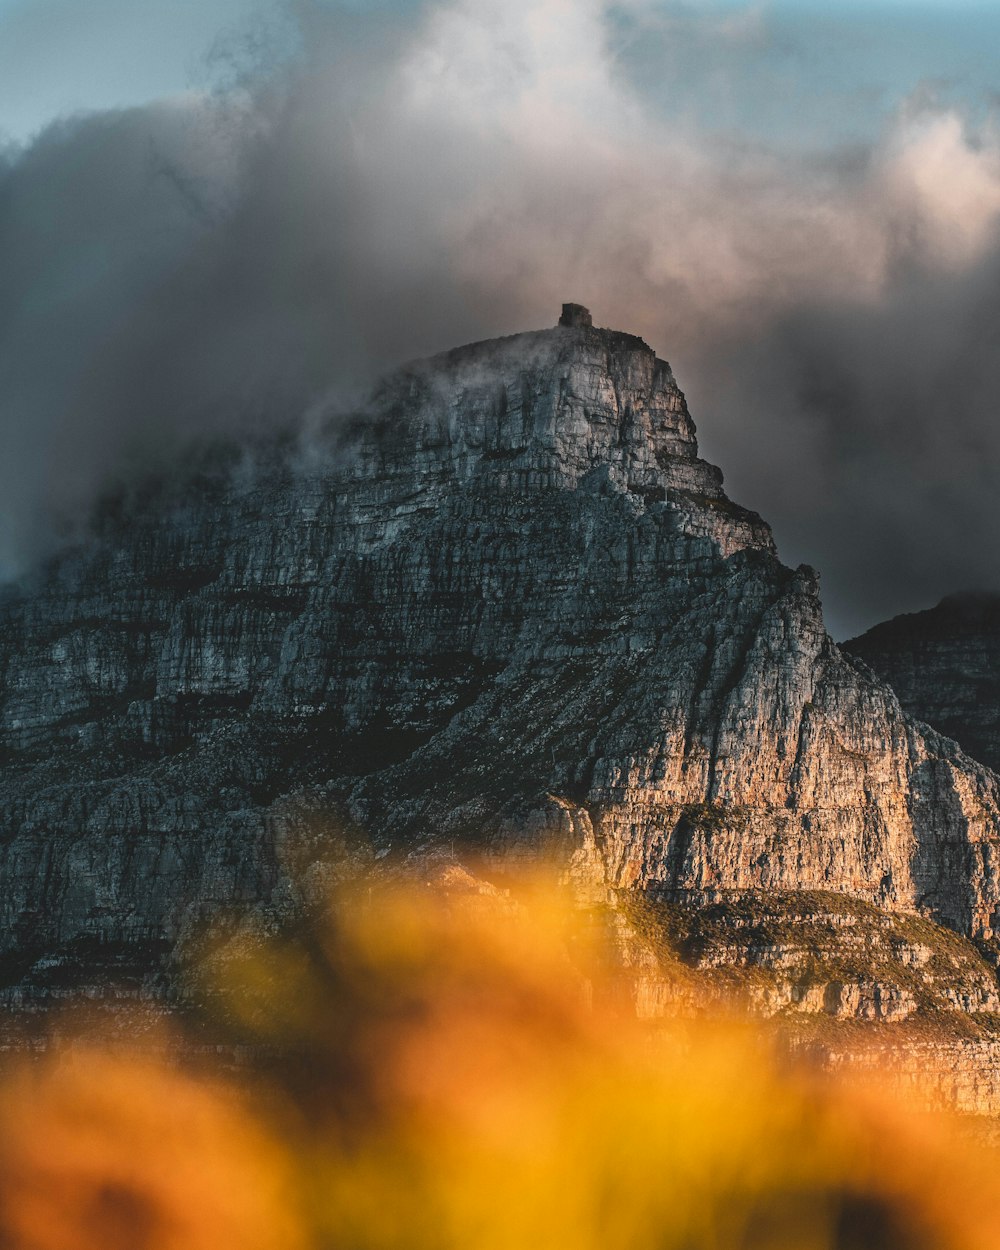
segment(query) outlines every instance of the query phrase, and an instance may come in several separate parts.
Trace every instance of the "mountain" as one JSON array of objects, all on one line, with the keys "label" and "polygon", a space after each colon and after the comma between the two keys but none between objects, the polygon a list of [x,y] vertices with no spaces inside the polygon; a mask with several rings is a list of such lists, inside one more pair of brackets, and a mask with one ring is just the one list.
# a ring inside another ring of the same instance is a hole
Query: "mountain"
[{"label": "mountain", "polygon": [[907,712],[955,739],[967,753],[995,770],[1000,769],[1000,595],[984,592],[966,592],[945,597],[936,607],[925,611],[898,616],[843,644],[845,650],[863,660],[894,688]]},{"label": "mountain", "polygon": [[360,413],[330,420],[314,435],[225,450],[104,504],[86,540],[60,554],[0,604],[0,903],[3,982],[8,1001],[22,1001],[114,974],[146,990],[159,987],[173,952],[205,919],[239,907],[282,908],[292,867],[321,860],[328,842],[364,834],[389,861],[423,847],[468,846],[509,860],[561,849],[599,888],[634,889],[670,903],[718,901],[729,891],[836,891],[889,909],[916,910],[962,934],[989,942],[999,900],[1000,781],[948,739],[906,715],[889,685],[826,634],[815,571],[781,565],[767,523],[725,496],[720,470],[699,459],[694,425],[669,365],[640,339],[569,317],[571,324],[460,348],[389,375]]}]

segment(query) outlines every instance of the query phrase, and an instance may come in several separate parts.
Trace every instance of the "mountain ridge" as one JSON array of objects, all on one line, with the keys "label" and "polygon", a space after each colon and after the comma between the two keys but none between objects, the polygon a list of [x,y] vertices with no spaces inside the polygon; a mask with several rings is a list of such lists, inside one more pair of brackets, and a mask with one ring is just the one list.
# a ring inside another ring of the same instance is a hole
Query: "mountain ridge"
[{"label": "mountain ridge", "polygon": [[321,856],[322,828],[364,831],[381,854],[451,842],[518,859],[561,849],[601,888],[644,890],[694,903],[730,890],[837,890],[890,908],[918,910],[966,935],[991,942],[1000,898],[1000,780],[945,739],[905,717],[892,690],[835,645],[824,627],[816,571],[781,565],[767,523],[725,496],[721,471],[699,458],[694,425],[669,365],[636,336],[578,325],[471,344],[389,374],[358,421],[330,421],[313,456],[297,463],[284,451],[243,478],[225,474],[172,491],[170,506],[135,499],[105,517],[92,541],[55,558],[24,595],[0,605],[0,831],[0,913],[5,923],[8,997],[35,993],[42,968],[86,966],[81,950],[154,951],[161,962],[201,923],[233,908],[279,909],[289,894],[288,845],[302,838]]},{"label": "mountain ridge", "polygon": [[1000,594],[983,590],[971,590],[948,595],[932,608],[897,616],[842,644],[848,652],[862,659],[898,693],[902,706],[914,716],[954,738],[972,756],[996,771],[1000,766],[1000,614]]}]

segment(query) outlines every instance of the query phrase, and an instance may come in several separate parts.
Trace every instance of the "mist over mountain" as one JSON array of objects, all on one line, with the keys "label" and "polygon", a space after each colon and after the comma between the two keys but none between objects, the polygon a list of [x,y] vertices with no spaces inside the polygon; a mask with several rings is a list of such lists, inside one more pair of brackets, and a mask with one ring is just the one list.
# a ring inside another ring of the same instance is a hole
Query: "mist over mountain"
[{"label": "mist over mountain", "polygon": [[809,145],[685,107],[677,92],[655,94],[654,51],[676,83],[724,74],[737,85],[780,44],[767,8],[736,22],[714,7],[523,0],[358,7],[313,2],[272,10],[217,62],[212,87],[134,109],[69,116],[3,157],[0,176],[0,424],[6,452],[0,472],[0,566],[14,575],[81,526],[101,489],[169,458],[191,435],[241,434],[351,406],[370,378],[394,363],[469,340],[547,324],[562,298],[585,300],[603,325],[627,325],[662,347],[696,399],[706,450],[726,467],[733,494],[771,518],[784,559],[819,566],[833,632],[852,632],[886,615],[923,605],[959,585],[1000,586],[992,520],[1000,460],[994,411],[1000,373],[996,335],[1000,148],[992,113],[915,83],[911,98],[870,128]]}]

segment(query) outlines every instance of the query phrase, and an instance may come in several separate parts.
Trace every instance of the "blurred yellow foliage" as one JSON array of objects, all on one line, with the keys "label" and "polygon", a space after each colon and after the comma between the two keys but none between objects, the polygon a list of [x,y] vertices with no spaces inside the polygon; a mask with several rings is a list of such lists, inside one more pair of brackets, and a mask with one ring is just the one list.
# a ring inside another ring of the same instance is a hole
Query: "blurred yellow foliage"
[{"label": "blurred yellow foliage", "polygon": [[271,941],[233,942],[206,965],[225,1017],[258,1058],[236,1078],[197,1077],[166,1056],[106,1052],[84,1043],[59,1056],[17,1065],[0,1089],[0,1245],[18,1250],[239,1250],[343,1247],[393,1250],[992,1250],[1000,1237],[1000,1170],[992,1150],[972,1147],[943,1117],[930,1118],[871,1090],[846,1086],[789,1061],[747,1024],[718,1019],[642,1025],[630,1009],[601,915],[568,907],[555,889],[536,889],[518,902],[452,868],[434,885],[363,885],[339,895],[316,922]]},{"label": "blurred yellow foliage", "polygon": [[106,1053],[92,1042],[84,1042],[41,1061],[20,1063],[0,1089],[0,1246],[28,1250],[178,1250],[298,1250],[305,1245],[295,1208],[295,1175],[287,1148],[268,1132],[226,1083],[186,1075],[164,1059],[127,1053]]}]

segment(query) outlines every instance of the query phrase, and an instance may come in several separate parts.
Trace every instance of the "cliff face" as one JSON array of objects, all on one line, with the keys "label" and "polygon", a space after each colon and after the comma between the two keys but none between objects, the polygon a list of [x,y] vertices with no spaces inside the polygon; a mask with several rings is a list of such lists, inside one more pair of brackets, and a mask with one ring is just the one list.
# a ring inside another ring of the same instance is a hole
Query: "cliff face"
[{"label": "cliff face", "polygon": [[[628,891],[617,898],[623,968],[632,971],[637,1012],[648,1017],[738,1005],[755,1017],[779,1017],[786,1039],[798,1048],[832,1040],[844,1045],[890,1041],[907,1044],[930,1035],[942,1042],[958,1038],[990,1048],[997,1044],[996,1022],[1000,1007],[995,971],[972,942],[921,916],[886,910],[847,895],[804,891],[729,892],[718,901],[693,908]],[[830,1028],[831,1018],[847,1028]]]},{"label": "cliff face", "polygon": [[895,618],[844,644],[844,649],[862,659],[893,687],[906,711],[957,740],[965,751],[994,770],[1000,769],[1000,596],[986,593],[967,593],[948,596],[932,609]]},{"label": "cliff face", "polygon": [[509,855],[562,845],[615,887],[647,886],[661,897],[702,900],[725,888],[841,890],[890,907],[917,908],[966,934],[990,936],[997,907],[1000,792],[995,775],[904,714],[889,686],[834,645],[824,630],[815,573],[781,565],[765,522],[726,498],[719,471],[698,458],[693,425],[668,365],[635,337],[576,325],[472,346],[397,372],[376,394],[363,420],[334,424],[308,448],[276,446],[192,473],[103,511],[92,540],[59,558],[0,607],[0,828],[0,906],[8,995],[70,980],[97,959],[143,974],[200,917],[236,903],[281,904],[286,850],[337,824],[364,827],[381,853],[464,838]]}]

